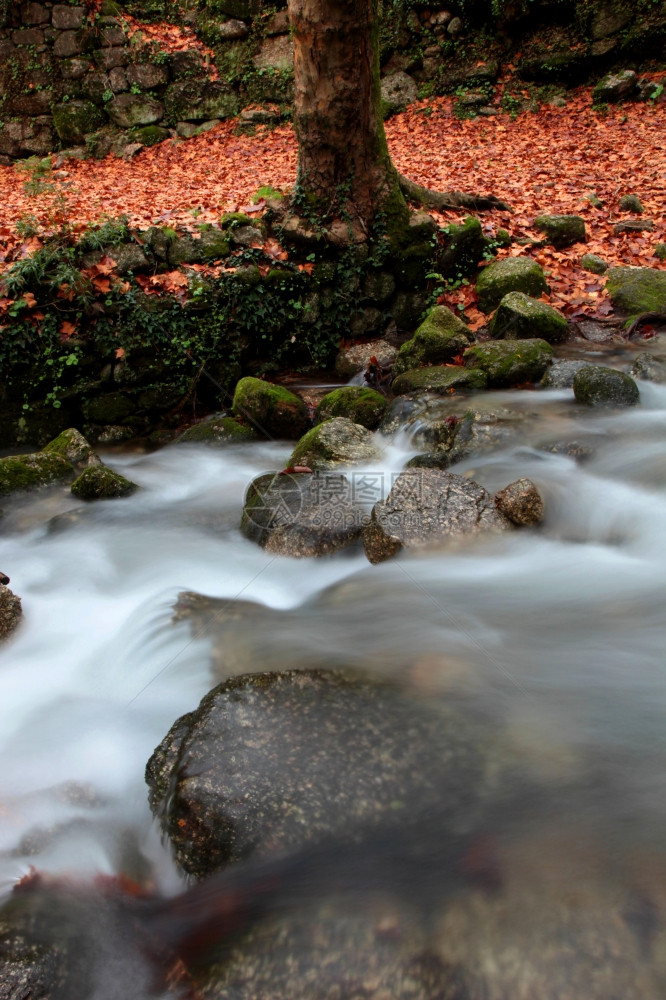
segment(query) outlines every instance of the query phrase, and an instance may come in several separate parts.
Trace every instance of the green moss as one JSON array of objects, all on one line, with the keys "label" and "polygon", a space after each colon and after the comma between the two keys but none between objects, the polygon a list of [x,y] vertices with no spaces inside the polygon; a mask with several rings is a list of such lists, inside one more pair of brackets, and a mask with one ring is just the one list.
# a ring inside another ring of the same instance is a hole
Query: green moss
[{"label": "green moss", "polygon": [[45,446],[41,451],[44,453],[57,455],[74,465],[84,464],[97,460],[96,453],[82,434],[76,428],[68,428]]},{"label": "green moss", "polygon": [[237,212],[233,213],[224,213],[220,221],[221,227],[226,230],[243,225],[253,225],[253,221],[251,217],[241,212]]},{"label": "green moss", "polygon": [[632,316],[645,312],[666,312],[666,272],[650,268],[615,267],[608,270],[607,288],[614,308],[618,312]]},{"label": "green moss", "polygon": [[282,387],[251,377],[240,379],[235,389],[232,408],[235,416],[241,418],[266,437],[298,439],[304,432],[308,425],[305,403],[300,397]]},{"label": "green moss", "polygon": [[575,215],[543,215],[534,219],[534,227],[545,233],[547,241],[557,249],[562,249],[580,242],[584,242],[586,238],[585,222],[583,218]]},{"label": "green moss", "polygon": [[71,493],[80,499],[91,500],[115,498],[127,496],[136,491],[139,487],[134,483],[103,465],[99,464],[87,467],[71,485]]},{"label": "green moss", "polygon": [[519,339],[540,338],[550,343],[554,343],[566,340],[568,336],[568,324],[564,316],[552,307],[521,292],[512,292],[505,295],[491,321],[489,328],[491,336],[496,339]]},{"label": "green moss", "polygon": [[52,109],[52,115],[54,126],[63,145],[67,146],[76,145],[82,143],[86,135],[94,132],[107,123],[107,119],[103,112],[95,105],[90,102],[76,100],[54,105]]},{"label": "green moss", "polygon": [[445,243],[443,248],[439,250],[437,261],[438,270],[445,276],[453,276],[457,277],[468,276],[476,273],[479,264],[487,253],[490,243],[483,234],[481,223],[477,218],[469,216],[459,225],[451,224],[444,230],[445,236]]},{"label": "green moss", "polygon": [[574,378],[573,387],[576,401],[589,406],[616,407],[629,407],[639,404],[639,391],[635,381],[627,374],[602,366],[588,365],[578,371]]},{"label": "green moss", "polygon": [[666,261],[666,243],[660,243],[655,246],[654,251],[654,256],[662,261]]},{"label": "green moss", "polygon": [[393,369],[395,375],[399,375],[422,364],[434,364],[449,361],[467,348],[472,340],[471,332],[455,314],[445,306],[435,306],[415,332],[414,336],[401,347]]},{"label": "green moss", "polygon": [[215,417],[209,420],[203,421],[187,429],[178,439],[179,443],[203,443],[211,445],[220,445],[245,442],[256,438],[256,434],[252,428],[231,417]]},{"label": "green moss", "polygon": [[326,470],[341,465],[350,465],[378,460],[381,454],[374,441],[374,435],[367,429],[345,418],[336,417],[319,424],[306,433],[298,442],[288,461],[290,466],[306,466],[313,470]]},{"label": "green moss", "polygon": [[552,347],[542,339],[498,342],[479,344],[467,349],[464,354],[465,367],[480,370],[486,375],[489,387],[510,387],[524,383],[537,381],[542,377],[552,360],[554,352]]},{"label": "green moss", "polygon": [[334,390],[323,397],[316,409],[314,421],[318,424],[335,417],[346,417],[354,422],[374,431],[378,427],[387,405],[387,400],[383,395],[375,390],[358,386],[347,386]]},{"label": "green moss", "polygon": [[131,130],[131,136],[132,141],[140,142],[147,147],[154,145],[169,138],[170,134],[167,129],[157,125],[148,125]]},{"label": "green moss", "polygon": [[70,479],[74,474],[72,465],[58,454],[40,452],[26,455],[12,456],[0,459],[0,495],[5,496],[13,493],[40,487]]},{"label": "green moss", "polygon": [[580,263],[581,268],[591,273],[598,274],[603,274],[608,270],[608,266],[604,260],[595,254],[586,254],[581,257]]},{"label": "green moss", "polygon": [[537,298],[548,289],[543,270],[537,262],[527,257],[510,257],[492,263],[483,269],[476,283],[476,291],[480,309],[486,313],[491,312],[508,292],[519,291]]},{"label": "green moss", "polygon": [[276,200],[280,201],[284,200],[284,194],[280,191],[270,186],[262,186],[256,191],[251,200],[253,204],[257,204],[260,200]]},{"label": "green moss", "polygon": [[392,384],[392,392],[397,395],[418,391],[423,392],[448,393],[463,390],[475,390],[485,388],[487,380],[486,376],[481,370],[465,368],[458,366],[432,366],[424,368],[413,369],[397,377]]}]

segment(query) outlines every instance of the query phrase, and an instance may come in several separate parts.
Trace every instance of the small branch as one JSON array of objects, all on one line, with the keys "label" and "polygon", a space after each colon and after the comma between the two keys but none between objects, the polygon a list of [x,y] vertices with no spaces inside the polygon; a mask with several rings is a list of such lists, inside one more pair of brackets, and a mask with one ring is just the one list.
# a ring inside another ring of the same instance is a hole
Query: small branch
[{"label": "small branch", "polygon": [[437,210],[456,209],[467,209],[475,211],[494,210],[500,210],[513,213],[513,209],[504,202],[492,195],[487,196],[473,195],[453,191],[445,192],[439,192],[420,186],[403,175],[398,173],[400,188],[408,200],[421,204],[425,207]]}]

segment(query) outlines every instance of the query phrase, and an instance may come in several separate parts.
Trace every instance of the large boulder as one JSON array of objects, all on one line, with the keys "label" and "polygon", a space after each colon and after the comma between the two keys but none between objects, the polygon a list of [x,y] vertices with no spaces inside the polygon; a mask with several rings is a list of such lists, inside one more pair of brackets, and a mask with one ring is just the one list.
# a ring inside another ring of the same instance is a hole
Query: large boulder
[{"label": "large boulder", "polygon": [[178,437],[178,443],[201,443],[216,447],[255,440],[257,436],[253,429],[232,417],[220,415],[216,415],[191,426]]},{"label": "large boulder", "polygon": [[466,367],[479,370],[485,374],[489,387],[509,387],[540,380],[553,360],[553,349],[546,341],[539,339],[527,339],[519,341],[501,341],[479,344],[467,349],[464,354],[464,363]]},{"label": "large boulder", "polygon": [[366,370],[372,358],[376,358],[378,363],[383,367],[388,367],[392,365],[397,355],[397,349],[385,340],[375,340],[352,345],[342,349],[336,358],[335,365],[336,373],[342,378],[350,378]]},{"label": "large boulder", "polygon": [[127,478],[99,463],[98,464],[87,466],[71,486],[71,491],[74,496],[87,501],[125,497],[136,491],[139,487]]},{"label": "large boulder", "polygon": [[272,854],[335,834],[346,838],[367,825],[410,823],[414,810],[448,812],[452,823],[463,824],[471,806],[478,801],[485,783],[485,760],[462,714],[411,698],[397,688],[338,671],[289,671],[244,675],[224,682],[207,694],[198,708],[179,719],[153,754],[146,769],[150,806],[170,839],[177,863],[189,874],[199,879],[230,863],[254,855]]},{"label": "large boulder", "polygon": [[539,338],[550,343],[562,342],[568,338],[568,326],[566,318],[553,307],[520,292],[510,292],[502,299],[491,321],[489,328],[492,338],[519,339]]},{"label": "large boulder", "polygon": [[635,381],[629,375],[607,367],[595,365],[587,365],[575,374],[573,388],[576,400],[589,406],[614,407],[629,407],[639,404],[639,391]]},{"label": "large boulder", "polygon": [[646,267],[613,267],[607,271],[607,289],[614,309],[618,312],[632,316],[645,312],[666,312],[666,272]]},{"label": "large boulder", "polygon": [[353,465],[375,461],[381,459],[381,451],[376,442],[372,432],[346,418],[336,417],[316,426],[301,438],[291,455],[288,463],[289,467],[305,466],[313,470],[326,470],[345,465]]},{"label": "large boulder", "polygon": [[461,476],[434,469],[419,468],[406,470],[399,476],[385,501],[381,501],[374,506],[370,523],[364,529],[363,538],[366,555],[371,563],[378,563],[390,558],[403,549],[414,552],[425,552],[464,537],[470,538],[485,532],[501,532],[510,528],[510,522],[496,509],[492,496],[480,485]]},{"label": "large boulder", "polygon": [[543,270],[537,262],[527,257],[508,257],[490,264],[483,269],[477,280],[476,289],[479,307],[484,313],[490,313],[510,291],[519,291],[536,298],[548,290]]},{"label": "large boulder", "polygon": [[298,558],[327,555],[346,546],[359,537],[368,515],[356,500],[354,486],[344,476],[333,473],[267,473],[253,480],[246,493],[240,529],[245,536],[271,553]]},{"label": "large boulder", "polygon": [[49,485],[73,479],[74,470],[70,462],[58,454],[43,452],[0,458],[0,496]]},{"label": "large boulder", "polygon": [[4,639],[16,629],[22,617],[22,612],[21,599],[17,596],[4,584],[0,584],[0,640]]},{"label": "large boulder", "polygon": [[545,233],[546,240],[557,249],[563,249],[580,242],[585,242],[586,237],[585,223],[583,217],[572,215],[542,215],[534,219],[534,225],[536,229]]},{"label": "large boulder", "polygon": [[305,403],[301,398],[283,387],[252,377],[247,377],[240,380],[235,389],[232,408],[235,416],[247,422],[261,434],[267,437],[298,439],[307,429],[308,421]]},{"label": "large boulder", "polygon": [[315,412],[315,423],[321,423],[335,417],[346,417],[354,423],[365,427],[370,430],[376,430],[380,423],[387,406],[387,400],[382,394],[373,389],[357,386],[349,386],[336,389],[324,396],[319,403]]},{"label": "large boulder", "polygon": [[445,365],[412,369],[397,377],[393,382],[391,388],[395,395],[417,392],[429,392],[450,394],[457,392],[480,390],[486,387],[487,379],[482,371],[455,365]]},{"label": "large boulder", "polygon": [[473,340],[471,332],[453,312],[445,306],[435,306],[417,329],[412,338],[402,345],[393,367],[393,372],[396,376],[425,364],[436,364],[448,361],[463,352]]}]

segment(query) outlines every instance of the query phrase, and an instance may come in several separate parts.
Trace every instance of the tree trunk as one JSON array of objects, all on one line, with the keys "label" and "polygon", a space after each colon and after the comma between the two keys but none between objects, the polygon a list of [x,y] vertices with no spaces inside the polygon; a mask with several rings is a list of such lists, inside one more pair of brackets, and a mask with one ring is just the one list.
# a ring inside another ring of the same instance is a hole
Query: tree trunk
[{"label": "tree trunk", "polygon": [[366,241],[379,212],[383,213],[388,227],[406,225],[407,208],[399,187],[398,176],[389,157],[381,113],[377,25],[377,0],[289,0],[289,12],[294,37],[295,125],[298,142],[298,176],[296,212],[305,214],[307,206],[326,222],[329,237],[334,243]]}]

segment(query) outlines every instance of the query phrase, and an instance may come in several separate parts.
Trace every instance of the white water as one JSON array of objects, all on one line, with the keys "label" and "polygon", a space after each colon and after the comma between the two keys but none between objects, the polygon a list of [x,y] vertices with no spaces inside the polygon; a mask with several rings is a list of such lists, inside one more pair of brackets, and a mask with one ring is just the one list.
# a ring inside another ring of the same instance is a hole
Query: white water
[{"label": "white water", "polygon": [[[517,741],[542,777],[569,775],[584,760],[586,807],[594,824],[606,830],[608,845],[624,840],[658,842],[665,817],[664,723],[666,698],[664,595],[666,591],[666,388],[642,383],[640,409],[609,414],[584,411],[570,402],[570,392],[485,394],[482,407],[514,406],[535,412],[531,443],[459,465],[492,491],[525,474],[537,483],[547,502],[547,521],[541,532],[514,533],[463,549],[369,567],[360,549],[308,563],[267,556],[237,531],[244,490],[255,474],[283,466],[289,444],[252,445],[220,451],[173,446],[154,454],[109,454],[105,460],[144,487],[131,498],[90,505],[75,524],[62,519],[58,531],[48,531],[48,520],[78,506],[65,490],[6,503],[0,530],[0,565],[23,600],[25,624],[0,653],[0,890],[5,894],[30,865],[57,872],[136,872],[150,868],[160,888],[170,892],[180,881],[152,825],[143,777],[144,764],[175,718],[196,706],[211,685],[207,642],[170,623],[171,608],[180,590],[255,601],[286,610],[305,604],[298,640],[311,646],[314,667],[318,650],[335,642],[351,662],[357,654],[383,672],[399,672],[410,658],[419,660],[412,682],[434,692],[446,690],[452,663],[458,663],[456,681],[505,711]],[[532,447],[544,438],[593,439],[596,454],[584,464]],[[382,471],[388,479],[414,451],[406,433],[388,446]],[[316,594],[344,580],[358,584],[347,599],[307,610]]]}]

